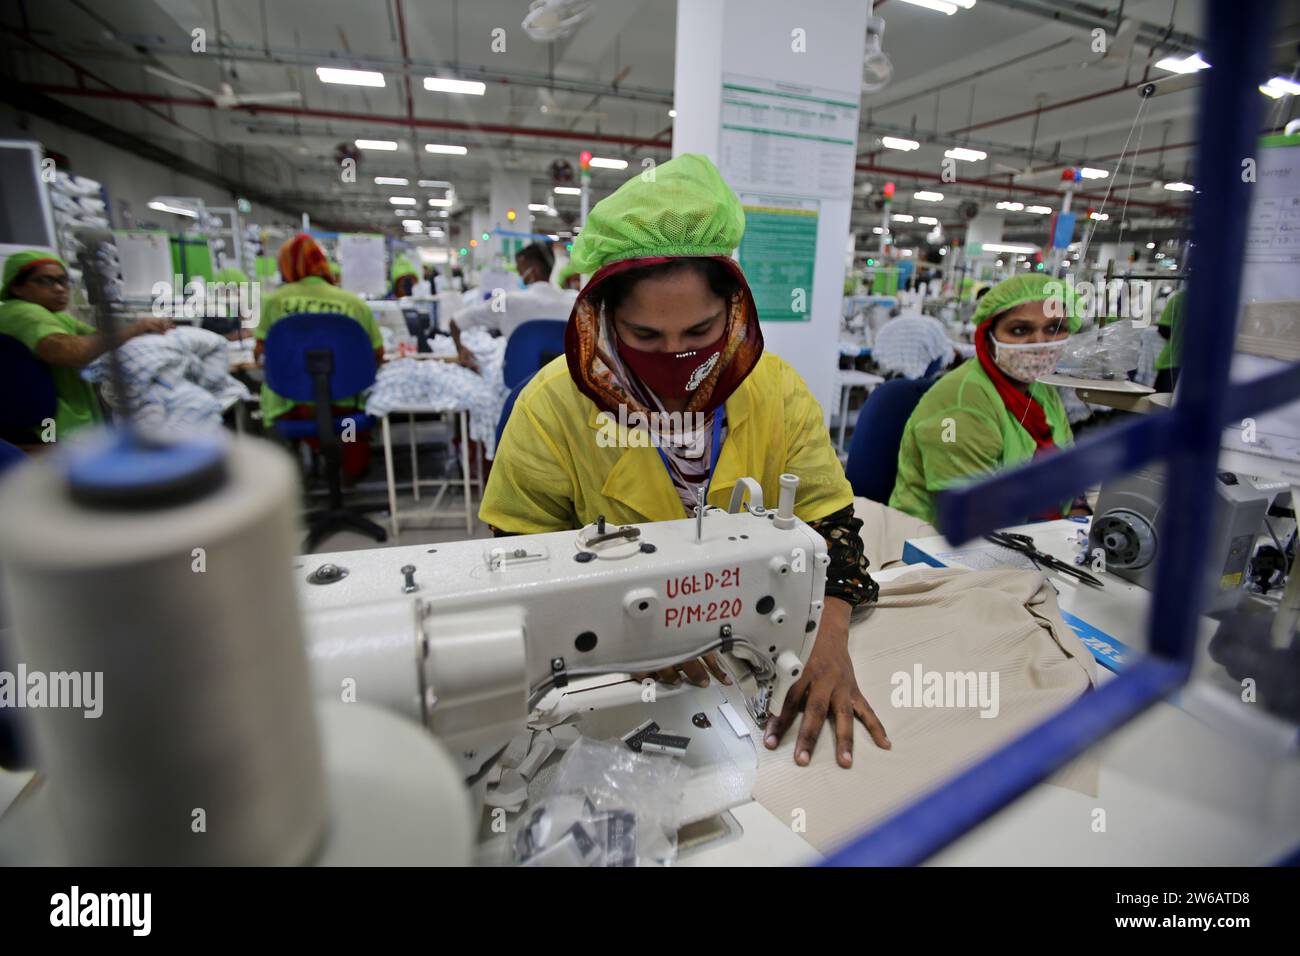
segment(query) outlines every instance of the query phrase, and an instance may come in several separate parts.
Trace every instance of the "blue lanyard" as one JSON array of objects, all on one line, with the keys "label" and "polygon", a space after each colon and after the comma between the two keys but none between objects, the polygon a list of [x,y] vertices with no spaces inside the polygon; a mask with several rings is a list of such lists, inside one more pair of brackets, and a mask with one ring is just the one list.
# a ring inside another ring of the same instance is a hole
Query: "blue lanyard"
[{"label": "blue lanyard", "polygon": [[[705,481],[705,489],[711,486],[713,476],[720,455],[722,442],[721,435],[726,416],[725,405],[719,407],[715,413],[712,431],[711,461],[708,474]],[[671,479],[673,472],[668,457],[662,447],[655,446]]]}]

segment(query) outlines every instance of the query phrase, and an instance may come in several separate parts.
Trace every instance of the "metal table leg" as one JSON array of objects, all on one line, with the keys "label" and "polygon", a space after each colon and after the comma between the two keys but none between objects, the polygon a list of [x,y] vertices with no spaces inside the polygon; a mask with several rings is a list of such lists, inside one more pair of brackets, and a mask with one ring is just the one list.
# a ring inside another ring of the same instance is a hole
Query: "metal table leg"
[{"label": "metal table leg", "polygon": [[389,415],[383,415],[382,420],[382,437],[384,454],[391,529],[394,539],[399,534],[399,525],[395,477]]},{"label": "metal table leg", "polygon": [[412,487],[413,499],[418,502],[420,498],[420,493],[418,471],[418,451],[415,430],[415,418],[414,413],[408,413],[408,422],[412,478]]},{"label": "metal table leg", "polygon": [[469,435],[468,426],[468,412],[462,409],[458,414],[461,437],[461,457],[462,479],[467,536],[472,535],[473,527],[473,484],[470,468]]}]

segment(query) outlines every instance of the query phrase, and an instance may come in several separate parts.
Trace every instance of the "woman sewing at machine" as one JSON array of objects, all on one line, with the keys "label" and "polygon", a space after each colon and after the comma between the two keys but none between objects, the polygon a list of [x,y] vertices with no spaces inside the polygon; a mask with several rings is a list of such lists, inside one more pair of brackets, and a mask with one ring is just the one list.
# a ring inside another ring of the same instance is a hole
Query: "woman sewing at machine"
[{"label": "woman sewing at machine", "polygon": [[[987,291],[974,314],[976,356],[943,377],[924,395],[906,423],[899,451],[897,479],[888,505],[933,524],[936,518],[934,494],[948,486],[1031,460],[1039,453],[1074,442],[1064,406],[1055,388],[1036,381],[1056,368],[1070,334],[1080,326],[1070,287],[1039,272],[1010,277]],[[1072,504],[1066,503],[1061,512],[1069,514]]]},{"label": "woman sewing at machine", "polygon": [[[826,719],[832,721],[839,765],[851,765],[854,719],[861,720],[878,747],[890,747],[884,729],[857,686],[847,648],[850,610],[876,596],[853,514],[853,493],[832,448],[821,409],[798,374],[777,356],[764,353],[758,318],[748,284],[731,256],[745,228],[741,204],[712,164],[702,156],[686,154],[657,167],[651,178],[639,174],[593,208],[563,275],[591,275],[569,315],[565,355],[542,368],[522,391],[510,416],[485,491],[480,517],[499,534],[528,534],[581,528],[601,516],[620,525],[689,517],[700,489],[707,488],[707,502],[725,508],[738,478],[754,477],[775,501],[780,473],[800,477],[795,512],[826,538],[830,555],[825,606],[813,650],[797,683],[766,730],[766,745],[775,749],[800,709],[804,710],[794,760],[806,766]],[[690,662],[658,672],[659,679],[676,684],[678,668],[693,682],[707,685],[709,672],[726,681],[716,661]],[[654,442],[623,426],[636,412],[648,419]]]}]

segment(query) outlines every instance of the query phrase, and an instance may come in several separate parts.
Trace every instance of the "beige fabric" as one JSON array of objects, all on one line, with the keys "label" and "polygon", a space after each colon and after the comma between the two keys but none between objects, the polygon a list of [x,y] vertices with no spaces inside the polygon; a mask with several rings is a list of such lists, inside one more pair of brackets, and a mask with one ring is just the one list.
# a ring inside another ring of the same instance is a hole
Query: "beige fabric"
[{"label": "beige fabric", "polygon": [[879,570],[901,563],[904,545],[907,539],[935,536],[939,533],[936,528],[920,519],[901,511],[864,497],[854,497],[854,515],[863,521],[860,534],[870,569]]},{"label": "beige fabric", "polygon": [[[854,763],[847,771],[837,765],[829,720],[808,767],[796,767],[792,759],[797,733],[793,727],[776,752],[761,748],[754,798],[783,821],[805,821],[804,839],[825,853],[1063,707],[1096,684],[1094,659],[1061,617],[1054,593],[1037,572],[924,568],[882,584],[879,602],[851,624],[849,646],[860,688],[882,722],[893,746],[888,752],[875,747],[860,723],[855,728]],[[924,672],[985,672],[991,691],[994,671],[997,675],[997,716],[981,718],[979,706],[903,707],[893,704],[902,687],[890,681],[899,671],[914,679],[918,663]],[[1097,764],[1076,762],[1054,781],[1096,795]]]}]

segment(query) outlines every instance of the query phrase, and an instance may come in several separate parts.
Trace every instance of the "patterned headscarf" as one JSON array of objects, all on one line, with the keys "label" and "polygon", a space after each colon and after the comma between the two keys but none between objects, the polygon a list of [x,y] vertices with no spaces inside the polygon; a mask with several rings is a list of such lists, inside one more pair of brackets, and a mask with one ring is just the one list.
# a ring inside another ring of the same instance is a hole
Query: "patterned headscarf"
[{"label": "patterned headscarf", "polygon": [[306,233],[299,233],[283,245],[279,253],[278,263],[280,272],[285,282],[290,283],[298,281],[309,276],[316,276],[332,283],[334,279],[326,256],[314,239]]}]

